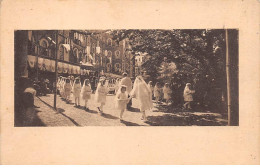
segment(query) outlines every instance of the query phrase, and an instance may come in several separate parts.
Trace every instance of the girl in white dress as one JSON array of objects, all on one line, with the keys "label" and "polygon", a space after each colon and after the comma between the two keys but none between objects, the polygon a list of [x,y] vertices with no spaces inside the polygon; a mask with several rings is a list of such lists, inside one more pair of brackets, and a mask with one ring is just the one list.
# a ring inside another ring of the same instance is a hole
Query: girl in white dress
[{"label": "girl in white dress", "polygon": [[101,78],[97,87],[95,94],[95,101],[98,103],[100,103],[100,105],[101,106],[97,107],[99,111],[99,114],[102,115],[103,113],[103,106],[105,105],[106,101],[106,96],[108,92],[108,87],[105,79],[103,78]]},{"label": "girl in white dress", "polygon": [[92,91],[90,83],[90,80],[89,79],[85,79],[83,85],[82,89],[81,90],[81,94],[82,98],[85,102],[85,110],[89,110],[88,106],[87,105],[88,100],[91,99],[91,95]]},{"label": "girl in white dress", "polygon": [[191,103],[193,100],[193,94],[196,92],[193,90],[191,90],[191,84],[189,83],[187,83],[185,89],[184,88],[184,92],[183,94],[185,103],[184,106],[185,109],[191,109]]},{"label": "girl in white dress", "polygon": [[79,77],[78,79],[77,77],[74,81],[72,91],[73,89],[73,95],[75,99],[75,107],[80,107],[80,99],[81,85]]},{"label": "girl in white dress", "polygon": [[57,84],[57,88],[59,96],[60,94],[60,89],[62,76],[61,75],[58,79]]},{"label": "girl in white dress", "polygon": [[152,100],[153,98],[154,92],[154,88],[152,84],[152,81],[149,81],[148,84],[148,86],[152,93],[151,98]]},{"label": "girl in white dress", "polygon": [[72,90],[72,86],[71,85],[70,80],[71,79],[67,78],[64,85],[64,93],[66,102],[69,103],[70,99],[70,95]]},{"label": "girl in white dress", "polygon": [[134,98],[133,97],[137,98],[137,99],[139,103],[139,108],[142,114],[142,120],[147,121],[147,118],[145,112],[147,110],[149,110],[153,108],[153,106],[151,98],[152,91],[151,91],[146,83],[141,76],[137,76],[134,83],[134,86],[131,92],[130,93],[130,98]]},{"label": "girl in white dress", "polygon": [[159,85],[159,83],[158,81],[155,85],[154,90],[154,95],[157,105],[158,103],[158,102],[160,98],[161,93],[161,89]]},{"label": "girl in white dress", "polygon": [[122,85],[121,86],[117,92],[116,97],[116,107],[119,111],[120,109],[120,115],[119,117],[121,122],[123,114],[126,109],[127,105],[127,103],[128,103],[130,99],[128,97],[128,93],[127,95],[126,88],[128,86]]},{"label": "girl in white dress", "polygon": [[65,79],[67,78],[63,77],[62,78],[60,84],[60,90],[61,94],[60,92],[62,98],[65,99],[65,95],[64,91]]},{"label": "girl in white dress", "polygon": [[163,90],[164,98],[166,101],[167,106],[169,102],[169,99],[170,101],[172,91],[169,86],[169,83],[166,83],[164,86]]}]

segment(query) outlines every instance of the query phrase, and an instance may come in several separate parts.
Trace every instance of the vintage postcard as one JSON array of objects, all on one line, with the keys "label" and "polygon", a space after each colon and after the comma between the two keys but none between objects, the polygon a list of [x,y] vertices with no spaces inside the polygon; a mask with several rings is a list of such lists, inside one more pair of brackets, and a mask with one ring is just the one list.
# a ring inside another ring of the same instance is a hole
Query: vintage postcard
[{"label": "vintage postcard", "polygon": [[219,0],[207,1],[171,1],[167,0],[127,1],[112,0],[104,1],[23,1],[1,1],[1,137],[0,164],[7,164],[210,164],[260,164],[259,69],[259,2],[254,0],[240,1],[233,0],[223,1]]}]

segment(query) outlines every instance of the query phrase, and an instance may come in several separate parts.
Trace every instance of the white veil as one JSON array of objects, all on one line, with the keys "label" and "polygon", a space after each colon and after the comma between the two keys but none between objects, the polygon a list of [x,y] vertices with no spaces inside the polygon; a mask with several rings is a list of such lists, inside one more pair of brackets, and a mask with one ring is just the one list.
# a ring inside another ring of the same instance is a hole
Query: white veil
[{"label": "white veil", "polygon": [[135,80],[133,88],[131,92],[130,91],[130,95],[136,97],[136,98],[140,98],[141,96],[145,96],[146,94],[150,94],[151,92],[150,88],[149,87],[142,77],[143,76],[137,76]]}]

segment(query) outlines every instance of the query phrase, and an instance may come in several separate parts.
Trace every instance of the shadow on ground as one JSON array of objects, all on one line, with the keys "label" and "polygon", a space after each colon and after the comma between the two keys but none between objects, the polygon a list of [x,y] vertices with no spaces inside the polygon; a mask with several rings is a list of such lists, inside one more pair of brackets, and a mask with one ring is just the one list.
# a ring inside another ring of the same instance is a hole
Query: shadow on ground
[{"label": "shadow on ground", "polygon": [[65,114],[64,115],[65,110],[61,108],[59,108],[56,110],[52,107],[54,106],[52,106],[43,100],[39,97],[38,98],[38,99],[53,110],[58,113],[69,119],[73,124],[77,126],[82,126],[80,125],[73,119]]},{"label": "shadow on ground", "polygon": [[127,126],[142,126],[136,123],[131,122],[123,120],[122,119],[121,123],[126,125]]},{"label": "shadow on ground", "polygon": [[148,122],[146,123],[152,126],[226,126],[227,124],[226,120],[221,118],[222,117],[213,113],[212,114],[208,113],[185,112],[184,112],[178,112],[180,113],[166,114],[165,114],[161,116],[147,116]]}]

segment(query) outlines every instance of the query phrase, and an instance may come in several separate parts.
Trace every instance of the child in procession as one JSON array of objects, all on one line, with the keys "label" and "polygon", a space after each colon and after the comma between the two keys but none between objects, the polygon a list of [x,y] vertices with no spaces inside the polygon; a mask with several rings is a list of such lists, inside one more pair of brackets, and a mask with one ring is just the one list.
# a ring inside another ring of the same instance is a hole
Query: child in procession
[{"label": "child in procession", "polygon": [[74,81],[72,91],[73,89],[73,95],[75,99],[75,107],[80,107],[80,97],[81,87],[80,78],[76,78]]},{"label": "child in procession", "polygon": [[139,106],[140,111],[142,114],[142,115],[141,119],[145,121],[146,123],[147,119],[145,111],[148,110],[152,110],[153,106],[153,104],[151,98],[152,93],[148,86],[141,76],[137,76],[134,83],[134,86],[131,92],[130,93],[130,99],[134,97],[137,99]]},{"label": "child in procession", "polygon": [[100,80],[95,93],[95,99],[97,103],[100,103],[100,105],[101,106],[97,107],[99,111],[99,114],[102,115],[103,113],[103,106],[105,105],[106,101],[106,96],[108,92],[108,87],[107,87],[105,78],[100,78]]},{"label": "child in procession", "polygon": [[67,78],[64,85],[64,93],[66,102],[69,103],[70,99],[70,96],[72,89],[71,83],[69,78]]},{"label": "child in procession", "polygon": [[184,88],[184,92],[183,94],[185,103],[184,105],[184,109],[191,109],[191,103],[193,100],[193,94],[196,92],[193,90],[191,90],[191,84],[189,83],[187,83],[185,89]]},{"label": "child in procession", "polygon": [[119,111],[120,109],[120,117],[119,115],[120,121],[122,121],[122,117],[125,110],[126,110],[127,104],[130,100],[130,98],[128,98],[128,95],[126,91],[127,86],[123,85],[122,84],[118,91],[116,95],[116,107]]},{"label": "child in procession", "polygon": [[65,99],[64,84],[65,86],[65,77],[62,77],[60,84],[60,94],[63,99]]},{"label": "child in procession", "polygon": [[152,95],[151,94],[151,99],[153,99],[154,95],[153,97],[154,93],[154,88],[152,84],[152,81],[149,81],[148,84],[148,86],[151,91]]},{"label": "child in procession", "polygon": [[87,101],[91,99],[91,95],[92,91],[90,81],[89,79],[85,79],[83,85],[82,89],[81,90],[81,94],[82,98],[85,102],[85,108],[84,106],[85,110],[89,111],[87,110],[89,110],[87,103],[89,102]]},{"label": "child in procession", "polygon": [[160,98],[161,93],[161,89],[158,81],[155,85],[154,90],[154,95],[156,102],[157,105]]},{"label": "child in procession", "polygon": [[169,83],[166,83],[164,86],[163,90],[164,98],[166,102],[167,106],[169,102],[169,99],[170,101],[172,91],[169,86]]}]

